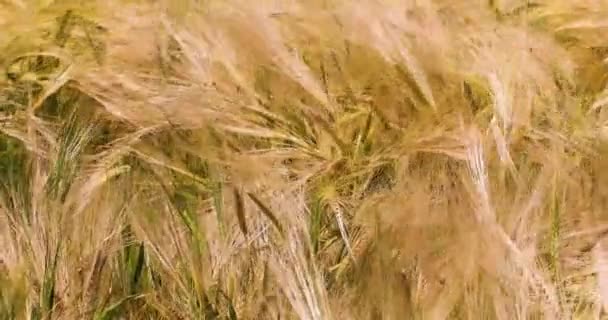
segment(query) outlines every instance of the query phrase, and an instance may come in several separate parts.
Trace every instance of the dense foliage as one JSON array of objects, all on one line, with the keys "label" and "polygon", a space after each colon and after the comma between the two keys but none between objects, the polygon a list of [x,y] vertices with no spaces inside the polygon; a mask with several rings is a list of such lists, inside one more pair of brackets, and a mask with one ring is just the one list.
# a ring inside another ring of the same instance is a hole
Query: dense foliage
[{"label": "dense foliage", "polygon": [[608,4],[593,0],[419,0],[303,1],[103,0],[0,0],[0,319],[601,319],[608,310],[608,250],[604,236],[608,231]]}]

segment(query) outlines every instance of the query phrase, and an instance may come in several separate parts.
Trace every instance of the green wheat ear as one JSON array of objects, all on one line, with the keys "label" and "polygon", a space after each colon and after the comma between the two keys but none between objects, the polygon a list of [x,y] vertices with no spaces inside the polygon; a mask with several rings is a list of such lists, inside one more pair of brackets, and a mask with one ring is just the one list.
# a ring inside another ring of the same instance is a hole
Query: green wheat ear
[{"label": "green wheat ear", "polygon": [[62,243],[60,239],[54,246],[54,251],[50,246],[47,239],[47,245],[45,261],[45,265],[42,286],[40,296],[40,304],[32,310],[32,318],[37,319],[51,318],[56,302],[56,294],[57,268],[59,261],[61,246]]},{"label": "green wheat ear", "polygon": [[223,189],[224,187],[222,181],[215,181],[211,180],[210,185],[214,208],[216,213],[216,217],[220,228],[220,234],[224,239],[226,236],[226,224],[224,214],[224,208]]},{"label": "green wheat ear", "polygon": [[313,252],[315,254],[319,251],[322,244],[321,234],[324,226],[323,223],[324,212],[322,202],[319,197],[315,197],[312,201],[311,208],[309,223],[309,235],[312,246]]},{"label": "green wheat ear", "polygon": [[[65,122],[61,135],[61,142],[53,170],[49,178],[47,189],[51,196],[58,198],[64,201],[69,191],[78,170],[78,162],[85,149],[92,138],[92,134],[94,130],[94,123],[83,123],[78,117],[76,113],[72,113]],[[93,119],[87,121],[93,122]]]}]

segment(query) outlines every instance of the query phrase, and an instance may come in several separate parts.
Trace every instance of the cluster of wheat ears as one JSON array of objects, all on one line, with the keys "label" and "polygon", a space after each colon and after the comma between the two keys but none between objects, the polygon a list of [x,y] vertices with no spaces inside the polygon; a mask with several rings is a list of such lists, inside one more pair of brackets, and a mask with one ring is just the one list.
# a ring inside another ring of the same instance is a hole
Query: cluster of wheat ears
[{"label": "cluster of wheat ears", "polygon": [[56,0],[0,0],[0,319],[510,319],[602,319],[608,311],[608,189],[608,2],[599,0]]}]

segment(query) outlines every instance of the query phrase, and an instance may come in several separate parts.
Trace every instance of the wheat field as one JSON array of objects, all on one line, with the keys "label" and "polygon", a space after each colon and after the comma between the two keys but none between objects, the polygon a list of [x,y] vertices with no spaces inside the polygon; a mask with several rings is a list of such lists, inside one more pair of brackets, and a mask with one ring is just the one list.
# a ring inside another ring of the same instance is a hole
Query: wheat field
[{"label": "wheat field", "polygon": [[346,319],[608,319],[608,2],[603,0],[77,0],[0,0],[0,319],[90,319]]}]

